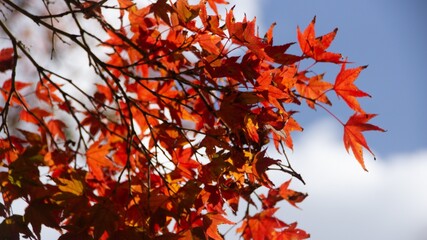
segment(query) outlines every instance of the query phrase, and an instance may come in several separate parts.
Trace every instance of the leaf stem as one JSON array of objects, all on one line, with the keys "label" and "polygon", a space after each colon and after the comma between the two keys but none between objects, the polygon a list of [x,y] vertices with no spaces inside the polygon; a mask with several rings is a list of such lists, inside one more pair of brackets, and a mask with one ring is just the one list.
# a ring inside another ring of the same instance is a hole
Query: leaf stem
[{"label": "leaf stem", "polygon": [[315,104],[323,109],[329,114],[337,120],[341,125],[345,126],[345,124],[334,114],[324,106],[316,102],[315,103]]}]

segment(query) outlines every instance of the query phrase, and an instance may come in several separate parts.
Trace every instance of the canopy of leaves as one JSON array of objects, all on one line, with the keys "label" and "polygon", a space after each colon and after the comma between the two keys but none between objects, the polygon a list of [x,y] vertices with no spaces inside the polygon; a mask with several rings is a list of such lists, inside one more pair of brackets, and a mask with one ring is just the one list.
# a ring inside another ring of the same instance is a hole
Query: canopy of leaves
[{"label": "canopy of leaves", "polygon": [[[222,239],[225,233],[218,231],[218,225],[227,224],[245,239],[305,239],[310,236],[294,223],[287,223],[275,216],[278,201],[286,201],[295,207],[308,195],[289,189],[290,180],[276,187],[269,177],[268,171],[278,171],[303,181],[286,157],[286,151],[293,148],[292,133],[304,130],[294,118],[302,101],[312,108],[321,107],[335,117],[327,107],[332,104],[327,94],[334,91],[355,113],[344,125],[344,146],[350,149],[365,170],[362,147],[371,152],[361,132],[368,130],[384,131],[367,122],[376,115],[365,113],[358,102],[359,97],[370,96],[357,88],[353,83],[365,67],[346,68],[347,61],[337,53],[326,52],[337,34],[337,29],[322,36],[315,36],[315,18],[304,31],[297,27],[297,38],[301,51],[301,55],[287,53],[294,43],[273,45],[274,23],[264,36],[259,36],[255,19],[236,19],[231,6],[223,17],[219,13],[218,7],[227,3],[222,0],[210,0],[192,4],[185,0],[170,1],[161,0],[142,5],[130,0],[70,1],[45,1],[39,6],[22,1],[3,0],[0,8],[3,18],[0,22],[1,39],[8,39],[7,44],[0,45],[1,124],[0,129],[0,184],[1,190],[0,215],[0,232],[10,239],[17,239],[21,236],[40,240],[42,224],[63,233],[59,239]],[[95,77],[88,79],[69,78],[44,62],[32,50],[41,42],[48,45],[53,54],[57,45],[61,43],[66,46],[61,52],[76,48],[84,51]],[[322,75],[314,74],[312,68],[319,62],[325,62],[342,68],[334,82]],[[45,38],[26,45],[18,31],[32,26],[33,22],[46,33]],[[12,205],[17,199],[25,200],[27,206],[23,215],[13,214]],[[274,149],[283,154],[283,159],[273,159],[268,153]],[[227,213],[242,216],[241,222],[233,223]],[[93,90],[85,91],[81,82],[93,83]],[[268,195],[258,193],[261,187],[268,189]],[[241,207],[248,209],[239,215]]]}]

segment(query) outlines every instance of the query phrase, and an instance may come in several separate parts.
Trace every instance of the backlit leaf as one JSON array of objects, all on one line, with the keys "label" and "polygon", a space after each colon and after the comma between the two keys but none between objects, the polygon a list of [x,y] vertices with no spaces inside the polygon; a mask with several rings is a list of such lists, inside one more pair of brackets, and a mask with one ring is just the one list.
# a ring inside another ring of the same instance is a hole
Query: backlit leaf
[{"label": "backlit leaf", "polygon": [[93,176],[98,180],[102,180],[104,176],[102,169],[106,167],[113,167],[113,164],[109,158],[108,160],[108,156],[112,148],[109,144],[101,144],[101,141],[95,141],[89,148],[86,153],[86,157],[88,166],[91,171]]},{"label": "backlit leaf", "polygon": [[81,196],[83,193],[84,187],[83,189],[83,184],[81,181],[74,179],[57,178],[58,184],[57,184],[59,189],[64,192],[66,192],[79,196]]},{"label": "backlit leaf", "polygon": [[366,97],[366,96],[370,97],[370,95],[358,89],[354,83],[357,78],[362,70],[368,66],[363,66],[355,68],[349,69],[344,68],[347,64],[343,63],[341,69],[336,78],[334,86],[334,89],[338,96],[342,97],[349,106],[356,111],[360,113],[364,112],[360,106],[360,105],[356,98],[361,97]]},{"label": "backlit leaf", "polygon": [[50,132],[54,138],[57,137],[62,138],[60,139],[66,140],[66,137],[64,132],[64,128],[66,128],[66,126],[64,122],[60,120],[56,119],[53,119],[49,121],[47,125]]},{"label": "backlit leaf", "polygon": [[357,160],[361,165],[363,169],[367,171],[364,163],[363,154],[363,148],[367,149],[372,155],[374,155],[367,143],[362,133],[364,131],[380,131],[384,132],[383,129],[371,124],[366,123],[371,119],[377,115],[375,114],[366,114],[356,113],[350,117],[344,127],[344,145],[348,152],[351,147],[352,151]]},{"label": "backlit leaf", "polygon": [[329,82],[323,81],[323,75],[316,75],[318,76],[311,77],[308,81],[308,83],[307,83],[300,81],[296,84],[296,88],[300,95],[307,99],[306,100],[306,101],[309,107],[314,108],[314,102],[318,101],[326,104],[331,105],[331,103],[327,97],[326,94],[327,91],[333,89],[333,85]]},{"label": "backlit leaf", "polygon": [[235,223],[231,221],[224,217],[222,214],[208,213],[203,218],[204,225],[207,227],[206,234],[211,238],[216,239],[220,239],[222,238],[218,231],[218,226],[222,224],[233,224]]},{"label": "backlit leaf", "polygon": [[302,33],[298,26],[297,31],[298,41],[302,51],[306,56],[310,57],[319,62],[326,62],[339,63],[343,62],[341,59],[341,54],[328,52],[326,50],[330,45],[334,38],[338,30],[337,28],[333,31],[325,35],[316,38],[315,31],[315,25],[316,17],[311,22]]}]

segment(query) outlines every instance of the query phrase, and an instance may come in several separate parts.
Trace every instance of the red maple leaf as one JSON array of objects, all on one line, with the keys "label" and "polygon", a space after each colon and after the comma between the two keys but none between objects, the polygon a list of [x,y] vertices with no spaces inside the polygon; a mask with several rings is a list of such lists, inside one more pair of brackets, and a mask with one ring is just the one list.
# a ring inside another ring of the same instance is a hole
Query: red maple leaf
[{"label": "red maple leaf", "polygon": [[101,145],[101,141],[98,141],[93,143],[87,151],[86,154],[87,162],[88,166],[91,170],[91,172],[96,179],[100,180],[104,179],[104,175],[102,171],[102,168],[107,167],[113,167],[113,164],[107,157],[112,147],[108,144]]},{"label": "red maple leaf", "polygon": [[360,113],[364,112],[360,106],[360,105],[356,98],[359,97],[366,97],[366,96],[370,97],[370,95],[358,89],[353,83],[357,78],[362,70],[368,66],[361,66],[356,68],[346,69],[345,68],[346,63],[343,63],[341,69],[336,78],[334,86],[334,89],[338,96],[342,97],[349,107],[356,111]]},{"label": "red maple leaf", "polygon": [[345,147],[348,152],[350,147],[354,155],[365,171],[367,171],[364,163],[363,156],[363,152],[362,147],[366,149],[373,155],[374,155],[367,143],[362,133],[364,131],[372,131],[372,130],[385,132],[385,130],[374,125],[366,123],[371,119],[377,115],[375,114],[364,114],[356,113],[350,117],[346,124],[344,126],[344,141]]},{"label": "red maple leaf", "polygon": [[314,103],[317,101],[331,105],[331,103],[327,97],[326,94],[327,91],[332,89],[333,85],[329,82],[323,81],[323,75],[317,75],[315,76],[310,78],[307,83],[301,81],[297,81],[296,88],[300,95],[307,99],[306,100],[306,101],[309,107],[314,108]]},{"label": "red maple leaf", "polygon": [[60,103],[63,101],[63,100],[53,92],[57,91],[62,85],[60,84],[54,84],[50,78],[50,74],[45,78],[41,79],[37,84],[35,93],[38,99],[47,103],[52,106],[53,102]]},{"label": "red maple leaf", "polygon": [[302,51],[307,56],[312,58],[318,62],[323,62],[342,63],[341,54],[337,53],[327,52],[326,50],[330,45],[334,38],[338,30],[336,27],[332,32],[316,38],[315,35],[315,25],[316,17],[314,17],[312,21],[302,33],[299,27],[297,29],[298,41]]},{"label": "red maple leaf", "polygon": [[60,120],[54,119],[55,120],[50,120],[47,125],[49,130],[54,138],[57,136],[65,141],[66,137],[63,130],[66,126],[65,123]]},{"label": "red maple leaf", "polygon": [[215,239],[222,239],[222,238],[218,231],[218,225],[223,224],[233,224],[235,223],[231,221],[224,217],[222,214],[209,213],[203,216],[203,222],[206,228],[206,233],[210,238]]},{"label": "red maple leaf", "polygon": [[296,204],[301,202],[309,195],[299,192],[289,189],[289,185],[291,181],[292,180],[288,180],[281,185],[279,191],[280,196],[287,201],[293,206],[298,208],[298,206]]}]

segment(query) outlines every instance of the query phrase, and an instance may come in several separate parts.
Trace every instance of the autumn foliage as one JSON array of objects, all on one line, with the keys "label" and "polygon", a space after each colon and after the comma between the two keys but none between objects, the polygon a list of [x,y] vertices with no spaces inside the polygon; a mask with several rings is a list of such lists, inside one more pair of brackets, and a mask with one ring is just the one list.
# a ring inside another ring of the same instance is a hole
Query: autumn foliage
[{"label": "autumn foliage", "polygon": [[[59,231],[62,239],[220,239],[234,231],[245,239],[308,239],[310,234],[298,228],[296,223],[286,223],[276,215],[278,202],[286,201],[295,207],[308,195],[289,189],[290,180],[276,187],[270,178],[269,171],[279,171],[296,180],[304,181],[293,168],[285,153],[293,148],[292,132],[304,130],[295,119],[301,104],[325,110],[343,124],[345,149],[351,150],[364,169],[363,148],[371,152],[361,132],[369,130],[384,131],[368,122],[376,115],[364,112],[357,99],[370,95],[358,89],[354,82],[365,67],[349,67],[350,63],[338,53],[328,51],[338,29],[321,36],[315,34],[315,19],[304,29],[297,28],[297,43],[273,44],[274,23],[265,35],[259,35],[255,19],[236,19],[232,6],[221,0],[205,0],[191,4],[185,0],[170,1],[158,0],[142,5],[142,1],[120,0],[83,1],[71,0],[45,2],[41,8],[21,1],[3,0],[1,6],[0,84],[1,88],[0,165],[1,200],[0,207],[0,233],[7,239],[17,239],[21,236],[40,240],[42,225]],[[26,45],[18,31],[20,18],[46,32],[44,42],[53,50],[59,44],[66,46],[56,51],[78,48],[84,52],[93,75],[85,79],[69,77],[44,63],[34,51],[39,45]],[[354,113],[345,124],[332,113],[330,97],[335,92]],[[329,63],[341,70],[335,78],[312,71],[319,62]],[[13,203],[19,199],[27,203],[23,215],[13,213]],[[219,231],[217,226],[227,224],[232,231]],[[94,90],[85,91],[81,84],[89,82]],[[282,154],[281,160],[270,156],[274,150]],[[238,222],[230,220],[233,213],[241,217]],[[219,8],[226,6],[227,12],[221,17]],[[264,195],[258,191],[266,188]]]}]

